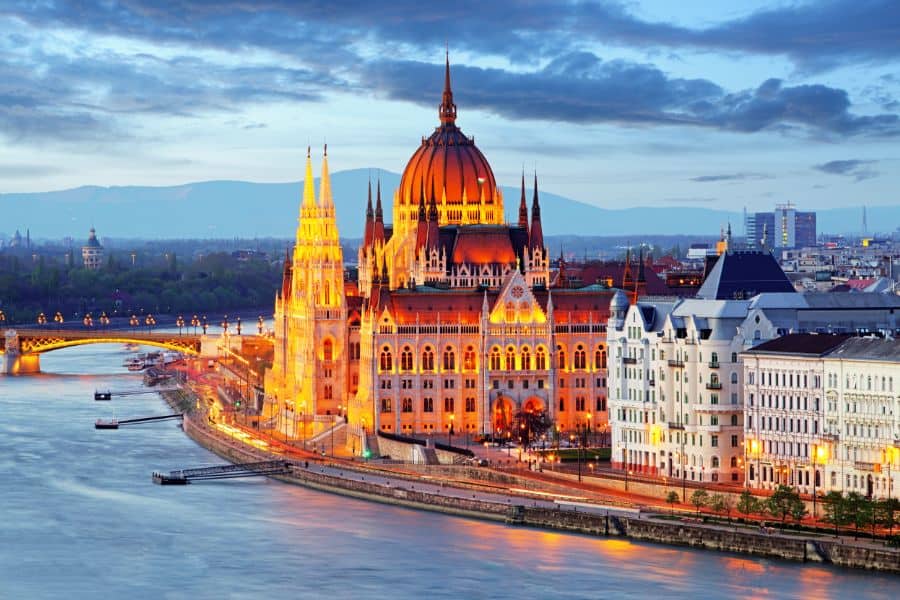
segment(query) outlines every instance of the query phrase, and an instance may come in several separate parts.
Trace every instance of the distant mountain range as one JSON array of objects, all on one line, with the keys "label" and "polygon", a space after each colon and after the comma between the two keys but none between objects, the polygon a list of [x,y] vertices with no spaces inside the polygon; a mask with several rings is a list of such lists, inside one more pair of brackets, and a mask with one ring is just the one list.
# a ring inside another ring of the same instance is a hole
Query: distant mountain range
[{"label": "distant mountain range", "polygon": [[[101,238],[216,238],[291,237],[295,229],[303,183],[257,183],[237,181],[208,181],[168,187],[131,186],[113,187],[88,186],[53,192],[0,194],[0,234],[11,235],[15,229],[30,229],[33,238],[85,238],[92,224]],[[731,222],[737,236],[743,231],[741,213],[696,207],[642,207],[609,210],[543,191],[540,193],[544,233],[548,235],[566,234],[599,236],[692,234],[709,236],[717,234],[723,224]],[[362,236],[369,169],[359,169],[332,173],[332,186],[342,237],[357,238]],[[856,207],[818,211],[818,230],[831,232],[857,232],[861,221],[860,209]],[[868,223],[878,223],[879,230],[892,231],[900,224],[900,206],[878,206],[868,208]],[[380,171],[386,220],[390,220],[393,192],[399,184],[399,174]],[[503,187],[507,219],[513,223],[517,218],[520,189]],[[528,189],[529,207],[532,193]]]}]

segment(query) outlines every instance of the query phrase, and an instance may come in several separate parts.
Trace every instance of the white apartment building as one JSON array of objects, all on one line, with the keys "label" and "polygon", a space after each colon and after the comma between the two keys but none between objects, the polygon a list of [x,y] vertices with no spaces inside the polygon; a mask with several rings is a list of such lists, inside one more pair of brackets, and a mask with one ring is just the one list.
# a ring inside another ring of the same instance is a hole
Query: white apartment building
[{"label": "white apartment building", "polygon": [[795,486],[803,493],[857,492],[870,497],[896,496],[899,488],[896,479],[900,466],[900,390],[894,391],[895,380],[900,387],[900,340],[827,335],[793,334],[762,344],[744,354],[746,463],[749,483],[754,488],[771,489],[780,484]]}]

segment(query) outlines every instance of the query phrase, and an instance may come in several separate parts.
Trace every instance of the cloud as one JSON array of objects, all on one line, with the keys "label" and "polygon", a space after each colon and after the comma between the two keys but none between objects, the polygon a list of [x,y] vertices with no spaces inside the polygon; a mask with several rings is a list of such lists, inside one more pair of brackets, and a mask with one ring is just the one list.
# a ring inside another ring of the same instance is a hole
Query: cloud
[{"label": "cloud", "polygon": [[54,175],[63,172],[63,169],[57,166],[40,164],[16,164],[0,164],[0,178],[12,179],[19,178],[28,178]]},{"label": "cloud", "polygon": [[707,197],[673,197],[669,198],[663,198],[659,201],[670,203],[680,204],[693,203],[710,203],[717,202],[719,198]]},{"label": "cloud", "polygon": [[[822,85],[784,86],[782,80],[770,79],[754,89],[730,93],[707,79],[671,78],[655,66],[619,60],[604,61],[590,52],[574,52],[559,57],[540,69],[532,71],[513,71],[496,68],[457,66],[453,68],[453,84],[460,110],[477,108],[511,119],[528,119],[577,123],[612,123],[630,125],[675,125],[705,127],[746,133],[801,130],[818,137],[835,138],[863,135],[892,136],[900,134],[900,116],[889,114],[859,116],[852,113],[847,91]],[[428,63],[398,60],[381,60],[370,63],[360,70],[363,85],[394,99],[411,101],[426,106],[434,106],[437,66]]]},{"label": "cloud", "polygon": [[813,166],[814,169],[824,173],[843,176],[853,177],[856,182],[877,177],[880,173],[871,168],[871,165],[875,164],[879,161],[871,160],[848,159],[846,160],[837,160]]},{"label": "cloud", "polygon": [[705,175],[693,177],[689,179],[690,181],[703,183],[729,181],[758,180],[771,179],[773,178],[773,176],[759,173],[734,173],[732,174],[725,174]]}]

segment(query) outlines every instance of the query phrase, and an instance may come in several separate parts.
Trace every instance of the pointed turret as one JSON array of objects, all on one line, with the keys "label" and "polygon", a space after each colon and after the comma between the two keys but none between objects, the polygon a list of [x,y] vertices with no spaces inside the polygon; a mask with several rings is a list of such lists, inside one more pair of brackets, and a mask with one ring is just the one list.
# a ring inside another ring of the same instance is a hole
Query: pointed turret
[{"label": "pointed turret", "polygon": [[424,198],[421,198],[419,203],[418,216],[416,239],[416,252],[426,244],[428,231],[427,218],[427,213]]},{"label": "pointed turret", "polygon": [[529,237],[529,248],[532,250],[544,248],[544,243],[542,231],[540,210],[537,177],[535,173],[534,180],[534,184],[531,219],[531,227]]},{"label": "pointed turret", "polygon": [[560,248],[560,255],[558,263],[558,268],[557,287],[565,288],[568,287],[568,279],[566,269],[566,265],[562,245]]},{"label": "pointed turret", "polygon": [[429,205],[427,226],[426,247],[429,251],[439,247],[439,221],[438,223],[439,215],[433,186]]},{"label": "pointed turret", "polygon": [[281,294],[281,299],[291,298],[292,278],[292,265],[291,248],[287,247],[283,267],[283,278]]},{"label": "pointed turret", "polygon": [[302,206],[303,209],[312,209],[316,208],[314,181],[311,157],[311,149],[308,145],[304,185],[303,199]]},{"label": "pointed turret", "polygon": [[382,206],[380,184],[380,178],[377,182],[376,204],[374,228],[373,237],[375,243],[379,242],[384,243],[385,239],[385,235]]},{"label": "pointed turret", "polygon": [[372,244],[374,231],[374,214],[372,202],[372,197],[371,180],[368,181],[368,195],[363,242],[363,248],[370,248]]},{"label": "pointed turret", "polygon": [[457,112],[457,108],[453,100],[450,77],[449,52],[448,50],[446,55],[445,76],[445,85],[442,97],[442,102],[439,108],[439,117],[442,124],[451,124],[455,123]]},{"label": "pointed turret", "polygon": [[624,270],[623,269],[622,287],[625,289],[630,289],[633,287],[634,281],[633,275],[631,269],[631,260],[630,245],[626,250]]},{"label": "pointed turret", "polygon": [[319,206],[326,211],[327,214],[333,214],[334,210],[333,200],[331,190],[327,156],[327,143],[324,147],[320,185]]},{"label": "pointed turret", "polygon": [[518,226],[527,230],[528,224],[528,213],[526,199],[526,192],[525,185],[524,172],[523,170],[521,182],[521,194],[519,210]]}]

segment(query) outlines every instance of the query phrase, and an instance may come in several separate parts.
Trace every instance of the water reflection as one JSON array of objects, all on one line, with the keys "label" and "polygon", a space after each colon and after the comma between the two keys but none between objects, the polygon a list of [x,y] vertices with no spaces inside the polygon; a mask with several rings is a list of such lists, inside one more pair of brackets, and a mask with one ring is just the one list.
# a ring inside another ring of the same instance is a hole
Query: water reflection
[{"label": "water reflection", "polygon": [[270,481],[239,480],[201,483],[176,489],[151,485],[151,471],[222,462],[192,442],[171,422],[111,431],[93,430],[93,420],[114,410],[119,417],[164,413],[166,405],[155,396],[116,398],[110,403],[93,402],[93,389],[125,389],[139,385],[140,378],[119,367],[127,352],[120,346],[97,346],[55,351],[42,357],[43,376],[0,379],[0,507],[0,598],[103,597],[148,598],[250,598],[282,596],[292,598],[523,598],[615,598],[679,597],[839,598],[852,597],[897,598],[898,578],[781,562],[522,528],[413,511],[324,494]]}]

